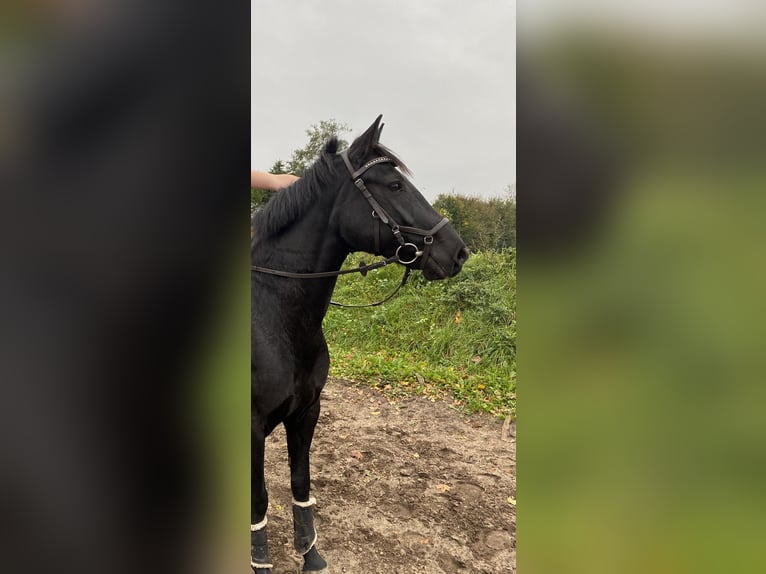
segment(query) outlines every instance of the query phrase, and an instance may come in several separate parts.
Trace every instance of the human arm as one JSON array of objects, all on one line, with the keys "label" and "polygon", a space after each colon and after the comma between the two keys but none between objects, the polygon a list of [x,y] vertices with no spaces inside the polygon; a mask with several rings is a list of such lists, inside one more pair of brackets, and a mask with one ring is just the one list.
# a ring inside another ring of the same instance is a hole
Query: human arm
[{"label": "human arm", "polygon": [[287,187],[299,179],[298,177],[291,174],[274,174],[253,170],[251,170],[251,188],[256,188],[270,190],[277,190]]}]

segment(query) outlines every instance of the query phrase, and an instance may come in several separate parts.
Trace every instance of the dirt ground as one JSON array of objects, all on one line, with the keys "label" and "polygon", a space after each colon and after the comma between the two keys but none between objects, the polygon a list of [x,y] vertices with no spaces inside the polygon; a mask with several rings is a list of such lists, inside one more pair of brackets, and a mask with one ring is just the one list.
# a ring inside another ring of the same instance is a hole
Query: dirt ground
[{"label": "dirt ground", "polygon": [[[461,573],[484,574],[515,573],[516,490],[515,463],[516,454],[515,429],[511,430],[511,440],[501,440],[502,422],[487,416],[466,416],[440,403],[419,396],[392,402],[373,389],[341,381],[330,381],[323,393],[322,410],[312,448],[312,493],[318,501],[315,512],[319,551],[327,561],[330,574],[443,574]],[[284,433],[281,427],[268,438],[266,449],[266,472],[270,497],[269,526],[270,550],[275,574],[299,573],[302,561],[293,548],[287,448]]]}]

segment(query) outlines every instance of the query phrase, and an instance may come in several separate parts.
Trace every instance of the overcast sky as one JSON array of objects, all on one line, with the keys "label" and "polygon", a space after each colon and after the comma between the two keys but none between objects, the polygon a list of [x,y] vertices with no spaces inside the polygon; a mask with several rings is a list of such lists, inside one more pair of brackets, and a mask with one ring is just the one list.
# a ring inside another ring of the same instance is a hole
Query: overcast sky
[{"label": "overcast sky", "polygon": [[305,129],[321,120],[334,119],[353,128],[349,140],[364,131],[380,112],[386,125],[380,141],[398,153],[414,172],[414,182],[430,201],[439,194],[452,192],[485,197],[504,195],[504,188],[516,181],[515,116],[516,3],[512,0],[286,0],[252,0],[251,89],[251,159],[253,168],[267,170],[276,159],[289,159],[292,150],[306,145]]}]

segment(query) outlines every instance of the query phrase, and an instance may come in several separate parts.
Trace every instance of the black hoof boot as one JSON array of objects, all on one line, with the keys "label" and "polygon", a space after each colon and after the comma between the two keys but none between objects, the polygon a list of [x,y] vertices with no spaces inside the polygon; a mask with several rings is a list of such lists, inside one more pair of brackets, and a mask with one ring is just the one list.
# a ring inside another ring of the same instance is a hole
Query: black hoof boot
[{"label": "black hoof boot", "polygon": [[257,531],[251,531],[251,566],[255,574],[271,574],[272,563],[269,556],[267,534],[265,525]]},{"label": "black hoof boot", "polygon": [[327,574],[327,562],[321,557],[316,548],[317,535],[314,527],[313,512],[312,506],[316,503],[312,496],[307,503],[298,503],[294,501],[293,508],[294,530],[294,544],[295,548],[304,558],[303,572],[313,572],[319,574]]},{"label": "black hoof boot", "polygon": [[328,574],[327,565],[326,561],[321,556],[318,552],[315,546],[312,546],[310,550],[304,555],[304,561],[303,572],[311,572],[324,574]]}]

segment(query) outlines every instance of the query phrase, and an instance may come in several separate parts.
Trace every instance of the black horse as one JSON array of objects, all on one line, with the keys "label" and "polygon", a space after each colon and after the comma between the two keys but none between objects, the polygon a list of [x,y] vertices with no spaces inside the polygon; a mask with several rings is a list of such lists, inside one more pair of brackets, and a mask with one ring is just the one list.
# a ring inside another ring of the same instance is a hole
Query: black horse
[{"label": "black horse", "polygon": [[271,572],[266,530],[268,498],[264,480],[264,440],[278,424],[284,423],[288,444],[293,502],[295,549],[304,556],[303,571],[320,572],[327,566],[317,550],[312,508],[315,500],[310,494],[309,451],[320,408],[320,395],[328,374],[329,354],[321,326],[338,276],[326,272],[338,271],[348,254],[357,250],[374,253],[420,270],[429,281],[457,275],[469,255],[464,244],[452,227],[435,211],[403,173],[409,173],[403,163],[378,141],[382,127],[380,115],[365,133],[353,142],[349,149],[338,155],[336,139],[329,140],[322,155],[297,183],[278,193],[253,219],[251,303],[251,565],[257,574]]}]

